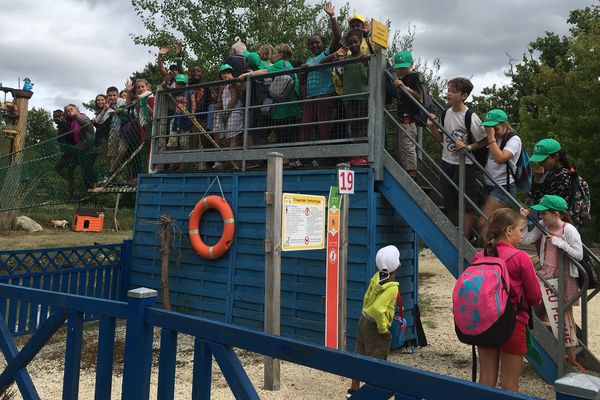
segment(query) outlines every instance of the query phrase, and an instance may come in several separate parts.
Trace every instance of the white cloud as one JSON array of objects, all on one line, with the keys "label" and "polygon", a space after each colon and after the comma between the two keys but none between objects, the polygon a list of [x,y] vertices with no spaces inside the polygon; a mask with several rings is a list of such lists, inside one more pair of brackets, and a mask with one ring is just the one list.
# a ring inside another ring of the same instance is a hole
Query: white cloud
[{"label": "white cloud", "polygon": [[[23,0],[18,2],[3,2],[0,29],[0,81],[6,86],[17,86],[17,77],[30,77],[35,85],[30,105],[52,110],[70,102],[80,104],[113,85],[121,87],[132,71],[142,70],[146,63],[155,61],[147,49],[133,44],[130,34],[145,32],[129,1],[115,0]],[[387,0],[354,0],[350,6],[351,12],[357,11],[370,18],[374,17],[384,21],[390,18],[393,29],[400,29],[405,32],[409,26],[417,26],[414,55],[430,61],[437,57],[441,60],[443,77],[447,79],[457,76],[472,76],[477,94],[483,87],[508,81],[502,72],[508,68],[507,53],[518,59],[526,50],[527,44],[548,31],[566,35],[569,26],[565,23],[570,10],[596,3],[590,0],[571,2],[559,0],[506,0],[500,1],[456,0],[451,2],[428,0],[401,4]],[[347,0],[333,0],[338,10]]]}]

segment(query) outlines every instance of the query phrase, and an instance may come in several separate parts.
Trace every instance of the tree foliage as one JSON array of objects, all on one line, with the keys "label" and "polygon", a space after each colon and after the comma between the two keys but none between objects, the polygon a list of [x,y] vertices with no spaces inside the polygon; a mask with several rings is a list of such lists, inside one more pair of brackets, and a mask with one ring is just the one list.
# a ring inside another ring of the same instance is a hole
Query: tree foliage
[{"label": "tree foliage", "polygon": [[28,111],[27,120],[27,124],[25,142],[26,147],[28,147],[38,143],[56,136],[57,132],[52,119],[50,112],[42,108],[33,107],[32,109]]},{"label": "tree foliage", "polygon": [[571,12],[567,22],[571,24],[569,35],[561,37],[551,31],[529,43],[528,52],[516,66],[511,65],[507,75],[512,79],[509,84],[498,87],[485,88],[480,96],[474,96],[473,107],[482,114],[491,108],[506,109],[512,124],[517,127],[526,146],[531,149],[538,140],[548,137],[557,139],[566,150],[569,159],[590,185],[592,197],[592,214],[595,221],[583,231],[586,237],[598,240],[600,236],[596,233],[600,224],[600,176],[596,170],[600,162],[600,155],[597,150],[600,139],[600,43],[600,6],[595,5]]}]

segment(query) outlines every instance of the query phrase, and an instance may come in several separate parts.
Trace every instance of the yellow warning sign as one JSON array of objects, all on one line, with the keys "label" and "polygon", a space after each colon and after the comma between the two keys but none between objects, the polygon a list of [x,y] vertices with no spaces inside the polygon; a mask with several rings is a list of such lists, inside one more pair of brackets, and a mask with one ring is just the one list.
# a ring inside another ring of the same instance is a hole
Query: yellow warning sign
[{"label": "yellow warning sign", "polygon": [[372,19],[371,26],[372,31],[371,35],[371,39],[373,43],[377,44],[384,48],[388,49],[389,29],[386,25],[375,19]]},{"label": "yellow warning sign", "polygon": [[325,210],[326,200],[325,196],[284,193],[282,204],[282,251],[321,249],[325,248]]}]

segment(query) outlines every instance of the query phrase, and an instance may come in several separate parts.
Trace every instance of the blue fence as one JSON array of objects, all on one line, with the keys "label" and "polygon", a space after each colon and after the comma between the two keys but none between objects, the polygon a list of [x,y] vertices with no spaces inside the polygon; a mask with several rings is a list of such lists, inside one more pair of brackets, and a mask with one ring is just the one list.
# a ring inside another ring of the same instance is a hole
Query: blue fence
[{"label": "blue fence", "polygon": [[0,378],[0,388],[15,380],[24,399],[38,399],[39,395],[27,370],[28,364],[60,326],[68,320],[65,356],[65,367],[62,399],[77,399],[78,395],[84,315],[91,314],[99,317],[95,399],[110,399],[112,391],[113,351],[116,321],[126,318],[127,326],[123,367],[122,398],[129,400],[150,398],[151,389],[152,345],[154,329],[161,328],[161,336],[156,395],[158,399],[174,399],[177,341],[179,333],[195,337],[193,372],[192,399],[210,399],[212,376],[212,357],[216,360],[236,399],[259,399],[258,395],[233,348],[243,349],[349,378],[360,380],[366,384],[354,395],[353,399],[386,399],[396,393],[396,399],[410,400],[423,398],[432,399],[530,399],[530,397],[468,382],[462,380],[322,347],[201,318],[153,308],[156,292],[149,289],[138,289],[129,292],[128,302],[108,300],[0,284],[0,297],[18,302],[44,304],[52,309],[52,313],[19,352],[3,318],[0,322],[0,345],[8,364]]},{"label": "blue fence", "polygon": [[[129,287],[132,240],[127,240],[120,244],[96,245],[65,248],[29,249],[0,251],[0,283],[98,298],[116,300],[123,300]],[[26,301],[18,302],[3,297],[0,301],[0,312],[4,315],[9,332],[14,336],[29,334],[36,331],[38,327],[48,319],[52,311],[47,304]],[[95,318],[91,312],[83,316],[84,322]]]}]

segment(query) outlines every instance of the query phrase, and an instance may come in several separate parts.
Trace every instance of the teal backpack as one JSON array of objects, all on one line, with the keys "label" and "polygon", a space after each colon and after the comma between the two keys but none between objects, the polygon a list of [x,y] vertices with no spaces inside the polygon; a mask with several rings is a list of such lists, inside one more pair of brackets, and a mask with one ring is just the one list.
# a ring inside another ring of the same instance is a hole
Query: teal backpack
[{"label": "teal backpack", "polygon": [[[530,157],[523,144],[521,147],[521,152],[517,161],[515,171],[512,170],[508,161],[506,162],[507,174],[506,182],[508,187],[509,177],[509,173],[512,175],[517,192],[528,192],[531,190],[532,182],[532,170],[530,164]],[[518,135],[513,130],[504,137],[500,145],[501,150],[505,147],[510,138]]]}]

